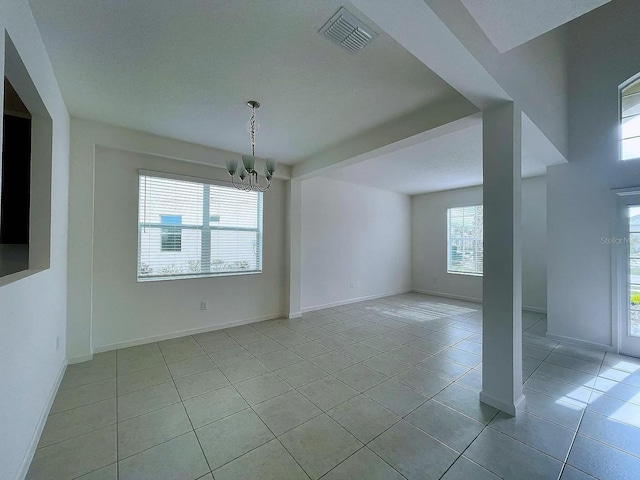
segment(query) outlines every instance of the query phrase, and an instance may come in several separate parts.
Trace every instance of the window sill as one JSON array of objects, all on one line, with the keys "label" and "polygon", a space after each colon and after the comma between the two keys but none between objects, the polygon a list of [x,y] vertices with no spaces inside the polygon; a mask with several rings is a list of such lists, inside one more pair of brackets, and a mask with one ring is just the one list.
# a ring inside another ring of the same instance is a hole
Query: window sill
[{"label": "window sill", "polygon": [[483,274],[467,272],[464,272],[450,271],[448,269],[447,274],[457,275],[468,276],[477,277],[481,277],[484,275]]},{"label": "window sill", "polygon": [[150,278],[138,277],[137,279],[137,283],[142,283],[164,281],[182,280],[191,279],[214,278],[223,277],[240,276],[261,274],[263,270],[253,270],[255,271],[238,272],[220,273],[216,273],[196,275],[179,275],[163,277],[148,277]]},{"label": "window sill", "polygon": [[0,288],[23,279],[37,274],[49,270],[46,268],[32,268],[34,269],[29,269],[10,274],[0,277]]}]

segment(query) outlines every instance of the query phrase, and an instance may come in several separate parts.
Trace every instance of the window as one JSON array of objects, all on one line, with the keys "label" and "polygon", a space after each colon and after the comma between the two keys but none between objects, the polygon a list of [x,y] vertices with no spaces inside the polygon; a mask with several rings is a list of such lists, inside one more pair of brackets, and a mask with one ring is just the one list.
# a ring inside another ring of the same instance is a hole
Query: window
[{"label": "window", "polygon": [[620,101],[621,109],[621,143],[620,152],[622,160],[640,159],[640,78],[637,78],[621,89],[621,97]]},{"label": "window", "polygon": [[208,180],[142,171],[139,176],[138,268],[137,281],[160,280],[252,273],[260,273],[262,269],[262,256],[263,194],[258,192],[244,192]]},{"label": "window", "polygon": [[448,226],[447,230],[448,236],[447,269],[448,273],[453,273],[475,275],[482,275],[483,271],[483,205],[448,209],[447,216]]},{"label": "window", "polygon": [[161,251],[174,251],[179,252],[181,251],[182,237],[182,230],[180,226],[182,223],[182,215],[161,215],[161,223],[163,226],[161,230]]}]

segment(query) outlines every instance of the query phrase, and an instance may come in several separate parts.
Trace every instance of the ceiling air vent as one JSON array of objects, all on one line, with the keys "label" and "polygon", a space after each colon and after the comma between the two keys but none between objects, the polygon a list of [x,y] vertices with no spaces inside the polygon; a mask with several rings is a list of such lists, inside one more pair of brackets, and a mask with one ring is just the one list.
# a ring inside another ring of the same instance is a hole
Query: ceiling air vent
[{"label": "ceiling air vent", "polygon": [[363,49],[379,35],[374,32],[343,7],[341,7],[323,27],[318,32],[322,34],[351,53],[356,53]]}]

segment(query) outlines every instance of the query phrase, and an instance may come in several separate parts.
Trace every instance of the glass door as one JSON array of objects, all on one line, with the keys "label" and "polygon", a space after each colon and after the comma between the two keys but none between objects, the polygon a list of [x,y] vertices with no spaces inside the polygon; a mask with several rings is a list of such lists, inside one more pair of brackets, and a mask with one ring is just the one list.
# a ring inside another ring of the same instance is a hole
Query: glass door
[{"label": "glass door", "polygon": [[621,334],[621,351],[629,355],[640,356],[640,205],[633,205],[626,208],[626,216],[627,236],[620,238],[626,250],[626,270],[627,276],[626,288],[624,292],[626,298],[622,304],[624,322]]}]

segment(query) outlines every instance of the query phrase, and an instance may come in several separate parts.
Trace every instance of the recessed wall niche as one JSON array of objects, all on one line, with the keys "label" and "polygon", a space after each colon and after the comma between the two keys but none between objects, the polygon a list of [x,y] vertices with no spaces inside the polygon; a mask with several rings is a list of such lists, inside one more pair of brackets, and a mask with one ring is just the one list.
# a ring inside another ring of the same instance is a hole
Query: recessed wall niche
[{"label": "recessed wall niche", "polygon": [[0,286],[48,268],[50,263],[51,217],[52,141],[52,121],[39,93],[9,36],[5,33],[5,56],[2,127],[2,152],[0,163]]}]

